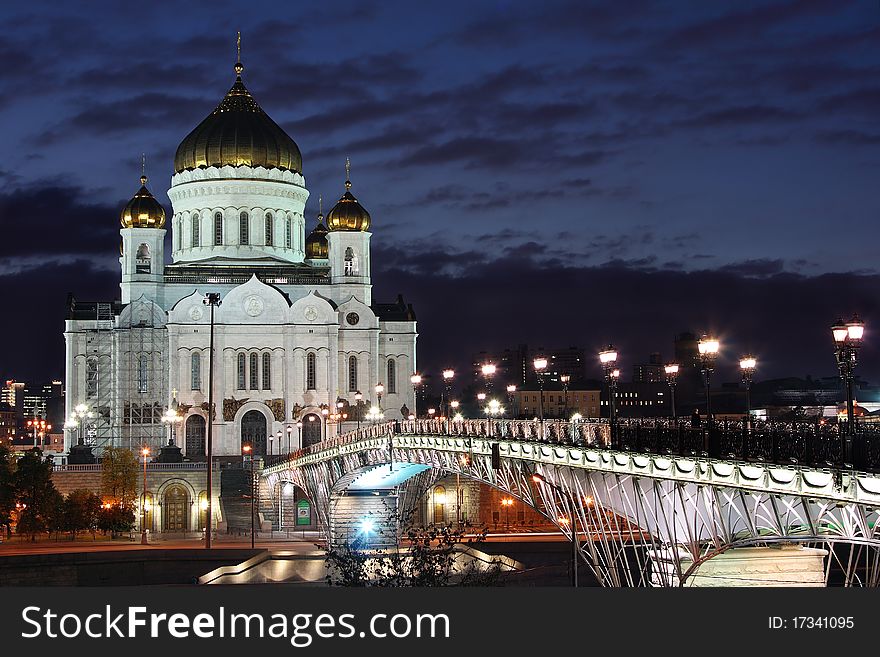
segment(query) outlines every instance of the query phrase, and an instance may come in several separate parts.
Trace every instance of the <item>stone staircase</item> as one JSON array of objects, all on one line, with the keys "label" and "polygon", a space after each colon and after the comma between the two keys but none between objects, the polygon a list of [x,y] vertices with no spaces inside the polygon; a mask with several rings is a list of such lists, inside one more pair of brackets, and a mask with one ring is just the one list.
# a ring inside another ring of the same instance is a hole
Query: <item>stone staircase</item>
[{"label": "stone staircase", "polygon": [[[228,467],[221,470],[220,484],[221,482],[220,500],[221,512],[229,533],[248,533],[251,529],[251,473],[250,468]],[[259,507],[254,519],[254,526],[259,530],[260,526]]]}]

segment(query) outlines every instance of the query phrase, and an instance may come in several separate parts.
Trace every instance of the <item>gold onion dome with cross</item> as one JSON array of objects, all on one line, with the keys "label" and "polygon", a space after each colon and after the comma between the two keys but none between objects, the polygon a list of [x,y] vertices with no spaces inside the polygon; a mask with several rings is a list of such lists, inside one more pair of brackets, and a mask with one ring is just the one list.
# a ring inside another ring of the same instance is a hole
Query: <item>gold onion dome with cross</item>
[{"label": "gold onion dome with cross", "polygon": [[120,213],[120,223],[123,228],[164,228],[166,216],[164,208],[145,187],[148,179],[146,175],[140,177],[141,187],[134,196],[126,205]]},{"label": "gold onion dome with cross", "polygon": [[322,211],[322,200],[319,196],[319,213],[317,218],[318,222],[316,226],[307,237],[305,243],[305,257],[308,259],[327,259],[329,256],[329,245],[327,239],[327,229],[324,225],[323,221],[324,217]]},{"label": "gold onion dome with cross", "polygon": [[185,137],[177,149],[174,160],[175,173],[198,168],[221,167],[226,165],[274,168],[302,173],[302,156],[297,145],[262,109],[244,86],[241,75],[244,68],[240,60],[235,64],[236,79],[233,85],[216,109]]},{"label": "gold onion dome with cross", "polygon": [[350,191],[352,184],[350,180],[350,162],[346,158],[346,179],[345,183],[346,191],[340,199],[327,215],[327,226],[329,231],[368,231],[371,223],[371,218],[369,213],[358,201]]}]

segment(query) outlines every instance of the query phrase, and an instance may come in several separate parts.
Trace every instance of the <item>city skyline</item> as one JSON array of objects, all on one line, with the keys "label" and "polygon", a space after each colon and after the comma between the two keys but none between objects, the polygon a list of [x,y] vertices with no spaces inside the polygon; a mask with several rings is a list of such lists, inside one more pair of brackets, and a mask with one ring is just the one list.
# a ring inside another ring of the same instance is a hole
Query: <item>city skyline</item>
[{"label": "city skyline", "polygon": [[[165,193],[174,147],[188,128],[208,113],[231,79],[236,30],[241,30],[246,79],[256,98],[303,147],[310,190],[306,223],[313,226],[318,194],[334,199],[341,187],[345,155],[352,157],[352,178],[374,217],[377,298],[403,293],[420,315],[419,370],[466,364],[469,353],[519,343],[581,345],[590,353],[613,341],[628,367],[655,351],[667,353],[676,332],[712,330],[723,338],[722,369],[750,351],[760,359],[759,377],[835,375],[829,327],[837,316],[859,312],[868,325],[860,373],[870,381],[880,369],[880,358],[871,341],[880,283],[870,246],[876,233],[876,132],[877,10],[864,3],[778,2],[706,7],[699,3],[621,10],[594,4],[558,2],[536,18],[533,8],[513,3],[471,10],[468,20],[448,20],[431,9],[341,3],[295,15],[265,8],[249,16],[184,8],[179,24],[168,24],[161,6],[140,9],[136,25],[125,11],[107,5],[100,30],[71,11],[38,3],[2,10],[16,30],[8,35],[6,90],[0,112],[14,127],[6,147],[23,156],[0,166],[0,215],[7,237],[0,278],[10,304],[24,319],[5,323],[0,378],[47,379],[61,375],[63,306],[69,290],[83,300],[117,298],[118,211],[136,187],[143,151],[154,195],[170,209]],[[125,35],[155,28],[152,49],[117,49]],[[362,37],[323,48],[330,30]],[[406,20],[423,26],[417,37],[400,26]],[[193,33],[189,11],[199,13],[199,32]]]}]

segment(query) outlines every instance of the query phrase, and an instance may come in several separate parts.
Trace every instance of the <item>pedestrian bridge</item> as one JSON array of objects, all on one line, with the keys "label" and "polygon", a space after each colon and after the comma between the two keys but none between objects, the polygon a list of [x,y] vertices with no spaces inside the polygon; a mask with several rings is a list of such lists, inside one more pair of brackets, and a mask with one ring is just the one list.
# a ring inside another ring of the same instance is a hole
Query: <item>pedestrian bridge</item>
[{"label": "pedestrian bridge", "polygon": [[329,540],[336,543],[360,541],[375,545],[394,532],[371,532],[378,522],[386,529],[413,507],[435,479],[452,473],[493,486],[537,509],[571,538],[574,530],[582,559],[601,584],[608,586],[686,586],[705,562],[737,548],[799,545],[826,550],[824,579],[847,585],[875,586],[880,574],[880,534],[877,529],[880,489],[878,442],[874,435],[859,434],[853,444],[854,466],[843,462],[847,439],[832,426],[714,424],[698,427],[658,419],[609,425],[605,420],[569,422],[441,419],[389,422],[350,432],[267,463],[261,474],[261,490],[274,498],[288,481],[302,488],[311,499]]}]

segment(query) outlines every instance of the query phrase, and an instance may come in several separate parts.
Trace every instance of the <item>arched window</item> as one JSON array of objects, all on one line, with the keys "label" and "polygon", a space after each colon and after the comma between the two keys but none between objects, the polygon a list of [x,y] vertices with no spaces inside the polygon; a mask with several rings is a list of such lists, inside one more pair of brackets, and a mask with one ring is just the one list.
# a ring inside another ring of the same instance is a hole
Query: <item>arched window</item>
[{"label": "arched window", "polygon": [[259,376],[259,359],[257,353],[251,353],[249,360],[249,389],[254,390],[258,390]]},{"label": "arched window", "polygon": [[214,216],[214,245],[218,246],[223,244],[223,218],[222,213],[216,212]]},{"label": "arched window", "polygon": [[285,242],[286,248],[290,249],[292,246],[292,223],[289,217],[286,219],[285,238]]},{"label": "arched window", "polygon": [[246,380],[245,368],[246,366],[246,357],[244,353],[239,353],[237,357],[237,390],[245,390]]},{"label": "arched window", "polygon": [[396,394],[396,364],[393,359],[389,359],[387,363],[387,392],[390,394]]},{"label": "arched window", "polygon": [[350,246],[346,250],[344,258],[344,275],[349,276],[356,275],[358,272],[358,261],[357,256],[355,256]]},{"label": "arched window", "polygon": [[149,383],[148,368],[149,364],[148,355],[144,354],[138,355],[137,372],[138,393],[148,393]]},{"label": "arched window", "polygon": [[262,358],[262,390],[271,390],[271,353],[263,353]]},{"label": "arched window", "polygon": [[192,217],[191,247],[195,248],[196,247],[200,246],[200,218],[197,212]]},{"label": "arched window", "polygon": [[201,389],[201,355],[197,350],[191,354],[191,390],[196,391]]},{"label": "arched window", "polygon": [[86,363],[86,391],[87,397],[92,398],[97,397],[98,389],[98,363],[97,358],[89,358]]},{"label": "arched window", "polygon": [[349,357],[348,366],[348,390],[353,392],[358,390],[358,386],[357,357],[353,355]]},{"label": "arched window", "polygon": [[265,242],[267,246],[273,246],[274,231],[273,222],[273,218],[272,214],[267,212],[265,218]]},{"label": "arched window", "polygon": [[315,353],[308,353],[306,359],[306,390],[316,390],[316,357]]},{"label": "arched window", "polygon": [[149,246],[143,242],[137,249],[135,260],[135,273],[151,273],[151,256]]},{"label": "arched window", "polygon": [[247,212],[240,212],[240,245],[249,245],[249,216]]}]

